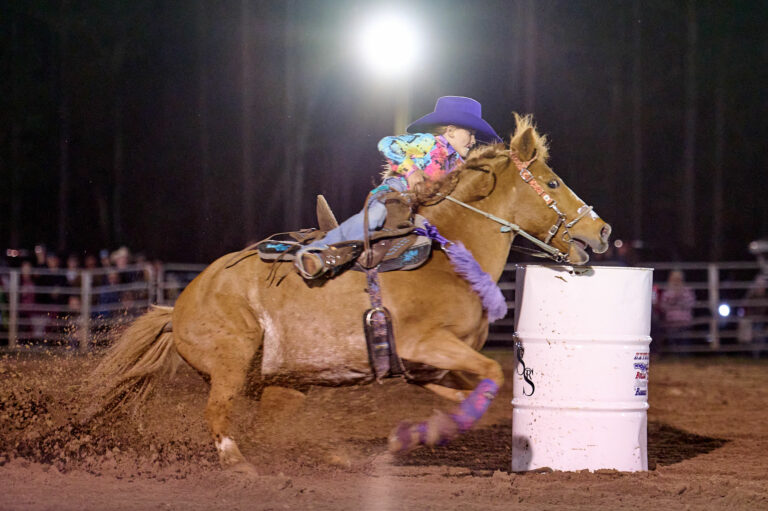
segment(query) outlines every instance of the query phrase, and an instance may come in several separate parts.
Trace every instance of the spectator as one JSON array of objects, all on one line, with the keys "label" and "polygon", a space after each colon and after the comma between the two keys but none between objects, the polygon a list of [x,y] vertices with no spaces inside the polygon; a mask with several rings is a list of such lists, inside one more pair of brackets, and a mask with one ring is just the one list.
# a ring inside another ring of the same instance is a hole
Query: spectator
[{"label": "spectator", "polygon": [[72,253],[67,257],[66,266],[66,274],[67,286],[72,287],[81,287],[80,264],[79,258],[76,254]]},{"label": "spectator", "polygon": [[130,261],[130,252],[128,248],[122,245],[121,247],[110,254],[110,260],[114,266],[120,269],[124,268],[128,266]]},{"label": "spectator", "polygon": [[34,248],[35,258],[35,262],[34,266],[41,269],[46,268],[47,256],[48,255],[46,246],[43,244],[37,244]]},{"label": "spectator", "polygon": [[110,256],[111,261],[119,273],[121,283],[129,283],[141,280],[141,275],[135,271],[128,271],[127,269],[131,262],[131,254],[128,248],[122,245],[120,248],[113,252]]},{"label": "spectator", "polygon": [[67,279],[61,267],[61,260],[56,253],[51,252],[46,254],[46,268],[48,272],[40,277],[39,281],[39,285],[51,288],[48,293],[42,295],[40,302],[50,305],[66,305],[67,301],[66,294],[64,294],[64,289],[67,285]]},{"label": "spectator", "polygon": [[[88,253],[84,259],[84,269],[91,271],[92,285],[94,287],[101,286],[105,284],[105,276],[100,272],[96,272],[100,267],[99,263],[99,259],[94,254]],[[94,305],[98,302],[95,298],[92,304]]]},{"label": "spectator", "polygon": [[90,270],[96,270],[99,266],[99,262],[96,256],[91,253],[87,253],[84,259],[84,268]]},{"label": "spectator", "polygon": [[100,312],[105,319],[116,314],[116,308],[113,306],[121,301],[120,292],[113,287],[120,285],[120,275],[115,271],[110,271],[106,277],[107,281],[106,284],[107,290],[99,295]]},{"label": "spectator", "polygon": [[683,335],[691,325],[693,318],[693,308],[695,301],[695,293],[685,284],[684,273],[680,270],[672,270],[669,275],[666,289],[661,293],[659,308],[666,330],[667,341],[672,341],[682,344],[687,343],[687,339]]},{"label": "spectator", "polygon": [[106,268],[107,268],[111,267],[110,256],[110,252],[106,249],[102,249],[99,253],[99,258],[101,265],[101,267]]},{"label": "spectator", "polygon": [[752,333],[751,340],[760,342],[765,340],[765,334],[764,329],[766,325],[766,318],[768,315],[768,280],[764,274],[758,274],[745,296],[747,303],[745,310],[745,315],[751,323],[751,327]]}]

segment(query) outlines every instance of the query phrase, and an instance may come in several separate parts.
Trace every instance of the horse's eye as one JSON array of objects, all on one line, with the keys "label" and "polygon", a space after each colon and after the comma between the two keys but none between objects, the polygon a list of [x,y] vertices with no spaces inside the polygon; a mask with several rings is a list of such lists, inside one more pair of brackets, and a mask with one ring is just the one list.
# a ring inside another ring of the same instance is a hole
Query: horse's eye
[{"label": "horse's eye", "polygon": [[553,179],[546,184],[551,188],[554,189],[559,187],[559,183],[558,181]]}]

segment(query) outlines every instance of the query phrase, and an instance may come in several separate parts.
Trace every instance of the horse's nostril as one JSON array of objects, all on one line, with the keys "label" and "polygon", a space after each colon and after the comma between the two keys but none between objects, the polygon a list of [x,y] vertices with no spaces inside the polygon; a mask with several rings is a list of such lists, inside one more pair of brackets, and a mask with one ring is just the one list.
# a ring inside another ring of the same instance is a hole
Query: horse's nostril
[{"label": "horse's nostril", "polygon": [[601,230],[601,239],[606,242],[607,242],[610,236],[612,229],[610,225],[606,223]]}]

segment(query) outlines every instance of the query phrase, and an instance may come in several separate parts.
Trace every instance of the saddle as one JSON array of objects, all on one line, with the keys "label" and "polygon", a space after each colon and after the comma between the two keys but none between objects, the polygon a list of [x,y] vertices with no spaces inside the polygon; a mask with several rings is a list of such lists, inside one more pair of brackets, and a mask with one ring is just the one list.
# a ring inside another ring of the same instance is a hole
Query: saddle
[{"label": "saddle", "polygon": [[[370,246],[369,250],[355,251],[360,254],[349,264],[345,264],[342,270],[350,267],[359,271],[375,268],[380,272],[415,269],[425,263],[431,253],[431,239],[412,233],[415,228],[424,226],[425,218],[419,215],[412,214],[410,204],[400,192],[392,192],[384,195],[383,202],[388,210],[384,225],[370,235]],[[275,234],[258,243],[256,248],[261,258],[268,261],[292,261],[299,248],[315,240],[323,238],[327,232],[339,225],[324,196],[318,195],[316,210],[319,229],[311,228],[297,231]],[[343,242],[347,247],[351,243],[358,244],[362,248],[363,240],[355,242]],[[335,271],[331,276],[337,275],[341,271]]]}]

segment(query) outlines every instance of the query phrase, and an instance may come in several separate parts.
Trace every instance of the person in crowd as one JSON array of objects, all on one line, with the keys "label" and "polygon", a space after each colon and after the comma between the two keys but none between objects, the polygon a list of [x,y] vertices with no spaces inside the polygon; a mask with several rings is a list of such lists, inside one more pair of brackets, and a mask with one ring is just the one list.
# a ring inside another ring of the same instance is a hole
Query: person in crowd
[{"label": "person in crowd", "polygon": [[35,259],[34,266],[37,268],[43,269],[47,267],[47,261],[48,251],[46,245],[41,243],[37,243],[34,248],[34,255]]},{"label": "person in crowd", "polygon": [[359,253],[359,243],[356,249],[347,242],[363,239],[365,229],[372,231],[381,228],[385,221],[387,212],[382,198],[391,191],[404,192],[426,183],[435,181],[459,168],[478,141],[487,143],[500,142],[500,138],[489,124],[482,118],[481,104],[474,99],[457,96],[444,96],[437,99],[434,111],[416,120],[407,128],[408,134],[386,137],[378,143],[378,148],[387,163],[382,184],[372,191],[373,196],[368,205],[368,225],[364,226],[365,211],[361,211],[327,233],[323,239],[317,240],[299,249],[294,260],[297,268],[305,279],[316,279],[335,267],[348,263]]},{"label": "person in crowd", "polygon": [[58,254],[54,252],[48,252],[46,256],[46,268],[47,272],[38,279],[39,285],[51,288],[48,293],[42,295],[40,302],[50,305],[65,305],[67,302],[67,296],[64,291],[67,286],[67,279],[64,271],[61,266],[61,260]]},{"label": "person in crowd", "polygon": [[112,270],[106,274],[106,279],[105,290],[99,294],[99,304],[98,311],[101,318],[105,319],[118,317],[122,312],[118,306],[122,300],[122,296],[125,292],[118,289],[122,283],[120,274],[116,271]]},{"label": "person in crowd", "polygon": [[[103,285],[105,281],[103,273],[97,271],[100,267],[99,260],[95,254],[91,253],[86,253],[84,260],[84,269],[90,271],[91,271],[91,278],[92,286],[95,287]],[[94,304],[96,303],[94,300]]]},{"label": "person in crowd", "polygon": [[132,263],[130,250],[126,246],[122,246],[111,253],[110,258],[111,263],[118,273],[122,283],[129,283],[141,280],[141,272],[130,270],[127,269]]},{"label": "person in crowd", "polygon": [[81,287],[80,262],[78,255],[74,253],[70,253],[67,258],[66,263],[66,274],[67,286],[72,287]]},{"label": "person in crowd", "polygon": [[110,259],[110,254],[109,250],[105,249],[101,249],[99,253],[99,258],[100,264],[102,268],[108,268],[112,266]]},{"label": "person in crowd", "polygon": [[685,345],[688,340],[684,335],[689,329],[692,323],[695,300],[695,295],[692,289],[685,284],[684,274],[682,270],[672,270],[668,277],[667,285],[661,294],[659,301],[659,310],[662,316],[666,332],[667,341]]},{"label": "person in crowd", "polygon": [[766,340],[766,333],[765,329],[768,322],[768,276],[760,272],[755,278],[752,284],[745,294],[747,304],[744,309],[745,317],[749,319],[752,328],[752,340],[762,342]]}]

